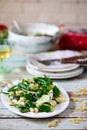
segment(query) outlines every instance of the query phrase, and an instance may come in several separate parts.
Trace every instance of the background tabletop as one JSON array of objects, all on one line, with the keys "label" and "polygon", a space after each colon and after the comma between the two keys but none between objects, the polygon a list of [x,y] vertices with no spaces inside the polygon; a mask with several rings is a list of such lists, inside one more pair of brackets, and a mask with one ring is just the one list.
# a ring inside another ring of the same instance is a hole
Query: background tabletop
[{"label": "background tabletop", "polygon": [[[72,102],[71,100],[70,103],[68,107],[65,111],[58,115],[54,117],[42,119],[36,119],[28,118],[20,116],[17,115],[11,112],[2,104],[1,99],[0,100],[0,130],[20,130],[39,129],[57,129],[87,129],[87,109],[82,111],[80,110],[76,111],[76,107],[81,106],[82,106],[82,102],[85,101],[87,102],[87,95],[77,95],[79,96],[74,95],[73,92],[77,92],[79,87],[86,88],[87,88],[87,73],[84,69],[84,73],[79,76],[73,78],[61,80],[55,80],[55,82],[56,82],[67,91],[70,97],[74,97],[76,98],[78,97],[80,100]],[[10,58],[7,59],[5,63],[11,67],[12,67],[12,72],[8,74],[0,74],[0,90],[2,90],[3,89],[5,85],[4,86],[4,81],[7,82],[9,82],[20,78],[29,77],[29,75],[27,72],[25,67],[26,63],[27,56],[13,53]],[[49,128],[47,125],[49,122],[55,120],[53,119],[58,119],[59,121],[59,122],[56,127],[51,127]],[[79,117],[84,117],[84,121],[82,121],[77,124],[75,124],[69,121],[71,119],[76,119]]]}]

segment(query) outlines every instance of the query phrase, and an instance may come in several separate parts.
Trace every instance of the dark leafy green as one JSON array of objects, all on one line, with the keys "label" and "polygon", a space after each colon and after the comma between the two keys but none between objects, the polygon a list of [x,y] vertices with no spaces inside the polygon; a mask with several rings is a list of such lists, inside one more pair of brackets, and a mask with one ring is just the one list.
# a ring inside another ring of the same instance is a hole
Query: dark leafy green
[{"label": "dark leafy green", "polygon": [[28,100],[25,104],[25,106],[27,106],[29,108],[35,108],[36,106],[33,102],[29,101]]},{"label": "dark leafy green", "polygon": [[39,109],[39,111],[44,112],[51,112],[51,110],[50,106],[42,105],[38,107]]},{"label": "dark leafy green", "polygon": [[27,100],[34,101],[32,94],[24,94],[23,97],[25,97]]},{"label": "dark leafy green", "polygon": [[0,91],[4,94],[9,94],[9,92]]},{"label": "dark leafy green", "polygon": [[18,89],[16,86],[16,85],[8,89],[8,92],[14,91]]},{"label": "dark leafy green", "polygon": [[27,85],[20,83],[16,86],[20,89],[28,90],[28,89]]},{"label": "dark leafy green", "polygon": [[39,84],[39,90],[42,90],[43,94],[47,94],[50,90],[50,86],[52,83],[52,81],[46,76],[44,77],[35,77],[34,79],[37,84]]},{"label": "dark leafy green", "polygon": [[53,92],[53,97],[55,97],[59,96],[60,92],[60,90],[55,86],[54,85]]}]

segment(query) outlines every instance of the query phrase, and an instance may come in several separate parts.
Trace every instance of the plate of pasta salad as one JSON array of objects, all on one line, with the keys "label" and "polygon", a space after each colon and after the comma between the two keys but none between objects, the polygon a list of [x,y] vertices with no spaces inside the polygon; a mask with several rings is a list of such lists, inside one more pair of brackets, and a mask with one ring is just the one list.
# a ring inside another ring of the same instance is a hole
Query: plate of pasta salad
[{"label": "plate of pasta salad", "polygon": [[18,115],[33,118],[46,118],[54,116],[61,113],[62,112],[68,107],[69,103],[69,97],[67,93],[64,89],[54,82],[48,77],[45,74],[45,76],[20,79],[14,81],[10,83],[5,86],[1,93],[1,98],[2,102],[6,108],[13,112],[14,113]]}]

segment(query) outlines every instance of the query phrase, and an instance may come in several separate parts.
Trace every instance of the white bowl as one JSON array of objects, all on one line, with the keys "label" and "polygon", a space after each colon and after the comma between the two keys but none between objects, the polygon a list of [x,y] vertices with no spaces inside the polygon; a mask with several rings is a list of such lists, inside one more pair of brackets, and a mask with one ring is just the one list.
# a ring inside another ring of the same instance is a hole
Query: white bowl
[{"label": "white bowl", "polygon": [[30,24],[22,25],[20,26],[22,31],[22,33],[31,33],[38,34],[36,33],[51,35],[51,37],[49,36],[29,36],[21,34],[19,34],[17,30],[14,26],[9,29],[9,39],[13,39],[12,40],[15,44],[16,49],[18,49],[24,51],[26,53],[34,53],[46,51],[51,50],[54,45],[53,41],[55,41],[59,34],[59,30],[60,31],[58,27],[56,25],[41,23],[28,23]]}]

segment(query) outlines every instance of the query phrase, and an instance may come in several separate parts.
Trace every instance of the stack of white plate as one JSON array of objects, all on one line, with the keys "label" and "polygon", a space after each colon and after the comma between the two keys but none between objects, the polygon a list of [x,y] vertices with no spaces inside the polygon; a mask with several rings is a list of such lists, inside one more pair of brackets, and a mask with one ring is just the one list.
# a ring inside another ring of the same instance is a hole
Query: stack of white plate
[{"label": "stack of white plate", "polygon": [[49,52],[36,54],[29,56],[28,61],[27,59],[26,69],[28,72],[30,74],[34,76],[42,76],[46,75],[50,77],[52,79],[62,79],[71,78],[79,75],[82,74],[83,70],[84,70],[82,66],[81,68],[79,64],[63,64],[59,62],[57,62],[57,61],[52,64],[48,65],[42,64],[44,63],[39,62],[39,60],[40,60],[44,61],[42,60],[53,59],[58,59],[67,58],[69,57],[81,55],[82,54],[76,51],[64,50],[61,51],[59,51]]}]

